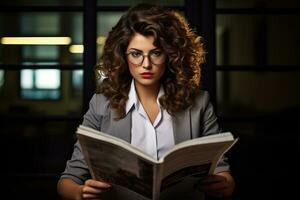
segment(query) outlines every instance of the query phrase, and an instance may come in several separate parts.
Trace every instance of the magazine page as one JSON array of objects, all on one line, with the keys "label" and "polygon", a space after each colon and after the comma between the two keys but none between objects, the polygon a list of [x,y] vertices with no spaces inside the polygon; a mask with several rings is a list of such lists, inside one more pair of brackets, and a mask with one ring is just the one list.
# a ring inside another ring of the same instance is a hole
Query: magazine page
[{"label": "magazine page", "polygon": [[163,158],[164,159],[170,154],[182,148],[184,148],[187,146],[197,145],[211,143],[226,141],[233,141],[234,139],[233,135],[229,132],[223,132],[225,133],[214,134],[197,138],[191,139],[193,140],[188,140],[180,143],[176,145],[167,152],[160,160],[160,162],[163,162]]},{"label": "magazine page", "polygon": [[218,161],[223,149],[224,149],[224,145],[230,145],[232,142],[223,142],[219,143],[206,144],[200,145],[188,146],[170,154],[164,159],[163,171],[162,180],[163,178],[161,191],[171,186],[180,182],[189,177],[195,177],[198,179],[203,178],[209,174],[214,163]]},{"label": "magazine page", "polygon": [[180,200],[188,197],[179,195],[197,195],[203,195],[193,189],[200,179],[206,176],[213,171],[219,159],[234,143],[234,139],[231,133],[222,133],[186,141],[176,145],[158,161],[157,161],[150,156],[123,140],[81,125],[76,132],[85,158],[94,179],[106,181],[112,183],[114,187],[111,192],[107,192],[105,199],[118,199],[115,195],[120,194],[141,200],[148,199],[156,200],[161,199],[174,199],[180,196]]},{"label": "magazine page", "polygon": [[161,180],[162,175],[163,163],[159,163],[154,170],[153,183],[153,199],[151,200],[159,200],[160,198],[161,188],[161,184],[162,178]]},{"label": "magazine page", "polygon": [[106,141],[106,142],[114,144],[123,148],[127,151],[130,151],[139,156],[154,163],[158,163],[158,161],[153,158],[149,155],[145,153],[141,150],[137,148],[129,143],[121,139],[110,135],[91,128],[87,127],[83,125],[80,125],[77,130],[77,133],[88,136],[88,137],[92,137],[99,140]]},{"label": "magazine page", "polygon": [[240,138],[235,138],[231,143],[229,142],[224,145],[223,149],[219,151],[219,155],[216,155],[216,158],[218,159],[213,160],[212,165],[210,169],[209,174],[213,174],[216,168],[218,163],[220,160],[229,149],[231,149],[232,145],[233,147],[234,145],[239,139]]},{"label": "magazine page", "polygon": [[187,167],[209,164],[213,161],[218,160],[222,153],[229,149],[227,148],[235,142],[235,140],[230,132],[216,134],[212,135],[198,138],[186,141],[176,145],[165,154],[159,161],[164,163],[163,170],[163,178],[180,169],[183,169]]},{"label": "magazine page", "polygon": [[77,134],[78,138],[92,175],[94,179],[101,180],[112,183],[114,188],[124,189],[128,188],[130,190],[135,192],[148,199],[152,199],[153,191],[153,180],[154,172],[156,164],[142,157],[131,151],[127,151],[126,149],[119,145],[100,139],[90,132],[88,133],[81,130],[83,129],[78,129]]},{"label": "magazine page", "polygon": [[[164,158],[161,189],[161,199],[172,199],[177,198],[182,199],[191,198],[185,195],[196,195],[197,198],[203,194],[193,188],[203,178],[214,171],[216,165],[220,158],[236,141],[231,137],[226,137],[229,135],[227,133],[223,139],[218,139],[217,140],[215,136],[211,141],[206,139],[205,138],[206,142],[202,142],[200,138],[190,142],[186,142],[180,146],[175,147],[172,152],[167,154]],[[225,135],[219,135],[221,138]]]}]

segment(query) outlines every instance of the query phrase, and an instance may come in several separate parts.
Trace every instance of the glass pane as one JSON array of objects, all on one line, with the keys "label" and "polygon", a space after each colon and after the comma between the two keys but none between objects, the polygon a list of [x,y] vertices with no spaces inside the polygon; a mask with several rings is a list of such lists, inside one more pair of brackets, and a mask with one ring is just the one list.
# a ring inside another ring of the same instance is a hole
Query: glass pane
[{"label": "glass pane", "polygon": [[124,12],[99,12],[97,16],[97,53],[98,59],[99,59],[102,53],[103,46],[104,44],[109,31],[111,31],[112,27],[115,26],[118,21]]},{"label": "glass pane", "polygon": [[0,5],[5,5],[22,6],[32,6],[30,5],[39,6],[57,6],[61,5],[70,6],[75,6],[81,5],[83,4],[83,0],[41,0],[13,0],[15,1],[7,0],[1,0],[0,3]]},{"label": "glass pane", "polygon": [[0,49],[0,63],[5,64],[35,64],[32,62],[37,62],[40,64],[77,64],[82,63],[83,55],[72,51],[73,45],[82,45],[83,39],[83,21],[81,13],[65,13],[47,12],[41,13],[37,12],[25,13],[10,13],[0,14],[0,38],[1,42]]},{"label": "glass pane", "polygon": [[251,65],[256,64],[261,62],[261,53],[263,43],[261,35],[262,27],[262,17],[260,16],[221,15],[217,15],[216,22],[216,48],[217,65]]},{"label": "glass pane", "polygon": [[33,61],[38,60],[42,61],[43,60],[49,60],[49,61],[58,59],[59,57],[59,47],[57,46],[44,46],[38,45],[40,46],[22,46],[22,56],[24,60]]},{"label": "glass pane", "polygon": [[129,0],[125,1],[121,0],[97,0],[99,6],[100,5],[118,6],[131,6],[140,3],[149,3],[161,5],[176,6],[183,6],[184,4],[184,0],[171,0],[173,1],[167,0],[153,0],[150,2],[147,0]]},{"label": "glass pane", "polygon": [[278,0],[218,0],[216,1],[217,7],[218,8],[251,8],[260,7],[279,8],[295,8],[295,7],[299,8],[300,6],[300,2],[297,0],[284,0],[286,1]]},{"label": "glass pane", "polygon": [[4,74],[5,76],[4,72],[6,72],[4,70],[0,70],[0,90],[1,90],[3,85],[4,85],[5,78]]},{"label": "glass pane", "polygon": [[83,87],[83,70],[75,70],[73,71],[72,72],[72,91],[71,93],[72,97],[80,99],[82,99]]},{"label": "glass pane", "polygon": [[[0,108],[0,115],[35,115],[80,115],[82,107],[82,72],[67,70],[60,71],[56,70],[47,72],[48,77],[44,76],[45,71],[41,70],[26,70],[22,71],[5,71],[5,81],[0,90],[0,97],[1,101]],[[55,101],[51,100],[53,96],[56,97],[57,93],[59,94],[59,98],[54,98]],[[29,100],[34,99],[36,100]]]},{"label": "glass pane", "polygon": [[242,0],[244,1],[238,0],[216,0],[216,4],[217,8],[245,8],[254,7],[258,5],[259,5],[265,1],[263,0]]},{"label": "glass pane", "polygon": [[267,16],[267,24],[268,30],[267,28],[268,59],[268,63],[272,65],[300,65],[299,55],[300,37],[299,38],[300,32],[299,23],[300,19],[300,15],[280,15],[276,16]]},{"label": "glass pane", "polygon": [[32,82],[34,82],[33,78],[34,80],[34,70],[33,70],[27,69],[29,70],[22,70],[21,73],[20,81],[21,83],[21,88],[24,89],[29,89],[34,88],[34,83]]},{"label": "glass pane", "polygon": [[216,40],[216,59],[218,65],[262,65],[266,64],[273,65],[299,65],[300,61],[298,58],[298,48],[300,45],[300,37],[299,39],[300,31],[299,26],[297,25],[300,19],[300,15],[280,15],[276,16],[272,15],[265,17],[258,15],[217,15]]},{"label": "glass pane", "polygon": [[56,100],[60,98],[61,96],[60,85],[61,87],[61,78],[60,71],[55,69],[41,69],[35,70],[27,69],[25,70],[21,70],[20,81],[20,90],[21,98],[23,99],[36,100]]},{"label": "glass pane", "polygon": [[255,117],[272,114],[275,116],[285,116],[292,113],[300,115],[300,93],[298,92],[300,83],[300,73],[290,72],[217,72],[217,90],[218,110],[218,114],[223,117],[238,117],[242,116],[247,117]]},{"label": "glass pane", "polygon": [[39,70],[35,70],[35,84],[37,89],[57,89],[60,87],[61,83],[60,75],[60,71],[55,69],[37,69]]}]

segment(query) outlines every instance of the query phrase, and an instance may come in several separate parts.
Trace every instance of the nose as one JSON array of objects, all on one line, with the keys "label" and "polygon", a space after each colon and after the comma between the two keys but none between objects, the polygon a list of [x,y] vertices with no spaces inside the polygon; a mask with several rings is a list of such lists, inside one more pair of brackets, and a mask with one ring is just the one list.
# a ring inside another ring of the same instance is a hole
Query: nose
[{"label": "nose", "polygon": [[144,61],[143,59],[142,67],[145,69],[150,69],[151,68],[151,64],[150,60],[148,56],[144,56]]}]

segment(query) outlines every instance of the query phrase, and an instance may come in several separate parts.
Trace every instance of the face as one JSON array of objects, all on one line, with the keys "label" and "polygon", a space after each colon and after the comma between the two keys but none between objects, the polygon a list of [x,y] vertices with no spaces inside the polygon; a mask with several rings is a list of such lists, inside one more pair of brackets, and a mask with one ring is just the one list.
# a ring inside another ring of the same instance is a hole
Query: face
[{"label": "face", "polygon": [[126,53],[127,57],[127,61],[129,68],[129,70],[133,78],[134,78],[136,87],[141,87],[139,86],[148,87],[155,87],[160,85],[160,80],[164,73],[166,66],[165,61],[166,63],[166,57],[162,50],[153,45],[154,40],[154,36],[144,36],[140,34],[136,33],[132,38],[129,43]]}]

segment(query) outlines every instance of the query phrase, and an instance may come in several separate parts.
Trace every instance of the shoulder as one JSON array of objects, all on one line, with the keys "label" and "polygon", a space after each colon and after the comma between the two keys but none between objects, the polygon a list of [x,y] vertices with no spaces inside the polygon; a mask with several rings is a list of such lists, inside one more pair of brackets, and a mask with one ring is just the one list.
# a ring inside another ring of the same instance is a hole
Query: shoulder
[{"label": "shoulder", "polygon": [[109,108],[109,102],[108,100],[103,94],[99,93],[95,93],[92,97],[90,101],[90,109],[92,109],[98,113],[103,115],[103,114],[107,113],[107,111]]},{"label": "shoulder", "polygon": [[206,108],[210,102],[210,96],[208,92],[209,91],[202,90],[198,90],[196,94],[193,108],[198,108],[198,109],[202,108]]}]

